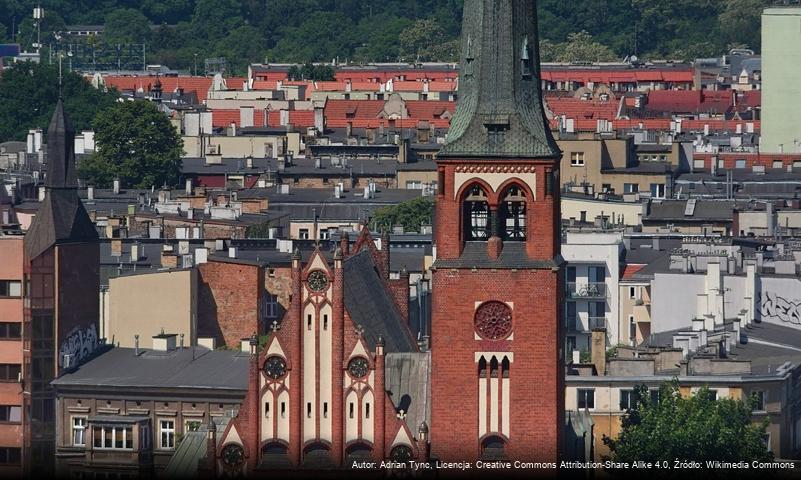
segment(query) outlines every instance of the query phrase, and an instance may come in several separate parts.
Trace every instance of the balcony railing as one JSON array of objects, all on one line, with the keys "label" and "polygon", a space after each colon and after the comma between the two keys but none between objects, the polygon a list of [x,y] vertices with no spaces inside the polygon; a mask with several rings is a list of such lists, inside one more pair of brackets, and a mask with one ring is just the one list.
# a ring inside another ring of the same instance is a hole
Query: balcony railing
[{"label": "balcony railing", "polygon": [[566,318],[566,329],[568,333],[586,333],[596,329],[607,328],[607,318],[602,316],[600,317],[587,317],[587,328],[580,318]]},{"label": "balcony railing", "polygon": [[588,320],[590,330],[601,329],[607,329],[607,321],[606,317],[601,317],[589,317]]},{"label": "balcony railing", "polygon": [[574,299],[602,299],[607,297],[607,291],[606,284],[602,282],[567,282],[567,297]]}]

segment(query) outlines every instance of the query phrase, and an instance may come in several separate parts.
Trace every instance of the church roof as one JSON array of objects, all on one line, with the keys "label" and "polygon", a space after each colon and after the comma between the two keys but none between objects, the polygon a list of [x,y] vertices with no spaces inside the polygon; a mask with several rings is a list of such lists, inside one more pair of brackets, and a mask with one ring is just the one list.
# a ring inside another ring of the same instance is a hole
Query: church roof
[{"label": "church roof", "polygon": [[561,155],[544,114],[541,89],[537,21],[535,0],[466,0],[464,7],[461,64],[459,83],[460,99],[447,138],[447,143],[439,153],[437,158],[553,158]]},{"label": "church roof", "polygon": [[25,247],[27,258],[32,259],[37,257],[49,248],[58,243],[74,243],[98,240],[98,234],[77,194],[77,180],[74,150],[74,140],[75,132],[64,110],[63,102],[59,99],[48,130],[48,165],[46,182],[47,190],[45,197],[25,237]]},{"label": "church roof", "polygon": [[361,325],[364,329],[364,338],[370,350],[374,351],[379,334],[384,337],[386,353],[401,352],[413,352],[418,351],[416,345],[408,329],[404,327],[405,322],[397,308],[392,297],[381,278],[371,255],[368,249],[364,249],[346,260],[343,265],[345,278],[344,287],[345,307],[355,325]]}]

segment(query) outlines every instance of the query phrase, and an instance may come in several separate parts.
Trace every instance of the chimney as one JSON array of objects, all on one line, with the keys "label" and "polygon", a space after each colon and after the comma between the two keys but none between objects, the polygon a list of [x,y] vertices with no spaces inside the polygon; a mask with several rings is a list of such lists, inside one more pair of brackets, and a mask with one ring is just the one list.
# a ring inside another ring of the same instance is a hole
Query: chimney
[{"label": "chimney", "polygon": [[92,186],[88,186],[87,189],[87,199],[91,201],[95,200],[94,199],[94,187]]},{"label": "chimney", "polygon": [[594,365],[599,376],[605,375],[606,369],[606,328],[601,328],[599,329],[593,329],[591,341],[591,358]]},{"label": "chimney", "polygon": [[160,334],[152,337],[153,339],[153,350],[155,351],[168,352],[176,349],[176,344],[177,334],[166,334],[163,330]]},{"label": "chimney", "polygon": [[119,179],[115,179],[113,183],[113,193],[116,195],[120,193],[120,181]]},{"label": "chimney", "polygon": [[324,109],[321,107],[315,107],[314,112],[314,125],[317,131],[324,134],[325,127],[324,114]]},{"label": "chimney", "polygon": [[131,245],[131,251],[130,258],[132,263],[138,262],[140,259],[140,245],[136,243],[135,243]]},{"label": "chimney", "polygon": [[120,239],[112,239],[111,242],[111,255],[115,257],[120,257],[122,254],[122,240]]},{"label": "chimney", "polygon": [[346,259],[350,254],[350,250],[349,234],[344,231],[340,233],[339,243],[339,247],[343,255]]},{"label": "chimney", "polygon": [[229,258],[234,259],[238,258],[237,257],[237,247],[229,247],[228,252],[228,254]]}]

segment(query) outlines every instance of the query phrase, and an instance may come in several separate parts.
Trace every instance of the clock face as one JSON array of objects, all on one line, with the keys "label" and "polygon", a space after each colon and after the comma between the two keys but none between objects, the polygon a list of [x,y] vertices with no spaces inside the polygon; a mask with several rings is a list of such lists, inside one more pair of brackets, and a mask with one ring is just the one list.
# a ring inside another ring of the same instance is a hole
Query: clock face
[{"label": "clock face", "polygon": [[274,380],[277,380],[284,377],[286,373],[286,363],[284,359],[278,356],[271,356],[265,361],[263,369],[266,376]]},{"label": "clock face", "polygon": [[405,463],[412,460],[413,454],[412,450],[409,446],[405,445],[398,445],[391,449],[390,455],[390,459],[394,462]]},{"label": "clock face", "polygon": [[497,301],[493,301],[482,304],[475,313],[475,331],[483,338],[493,340],[503,339],[509,336],[512,330],[512,312],[508,305]]},{"label": "clock face", "polygon": [[369,371],[369,364],[366,358],[360,357],[354,357],[348,364],[348,370],[351,376],[355,378],[362,378],[366,377]]},{"label": "clock face", "polygon": [[229,444],[223,448],[221,456],[222,456],[222,460],[226,467],[233,469],[241,467],[244,462],[244,452],[241,446],[234,444]]},{"label": "clock face", "polygon": [[327,275],[323,271],[315,270],[309,274],[308,279],[308,285],[311,290],[317,292],[323,292],[328,288],[329,282]]}]

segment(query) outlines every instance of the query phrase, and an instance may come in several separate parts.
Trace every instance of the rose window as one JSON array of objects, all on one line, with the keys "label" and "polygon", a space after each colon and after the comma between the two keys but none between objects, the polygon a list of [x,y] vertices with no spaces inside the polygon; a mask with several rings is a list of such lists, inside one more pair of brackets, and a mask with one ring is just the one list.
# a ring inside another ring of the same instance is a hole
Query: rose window
[{"label": "rose window", "polygon": [[508,305],[501,302],[493,301],[482,304],[477,310],[475,314],[475,331],[483,338],[493,340],[502,339],[508,337],[512,329],[512,312]]}]

